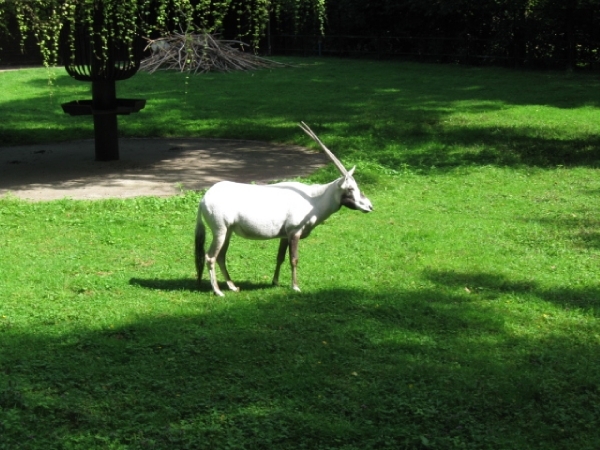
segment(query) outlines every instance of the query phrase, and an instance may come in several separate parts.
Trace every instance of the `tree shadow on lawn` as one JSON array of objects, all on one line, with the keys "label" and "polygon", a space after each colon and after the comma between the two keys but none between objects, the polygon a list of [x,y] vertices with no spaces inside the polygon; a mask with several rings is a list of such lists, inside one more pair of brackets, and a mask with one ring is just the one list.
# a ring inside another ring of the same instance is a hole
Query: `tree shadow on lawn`
[{"label": "tree shadow on lawn", "polygon": [[[430,168],[442,169],[466,166],[491,165],[509,167],[519,167],[523,166],[546,167],[566,166],[570,167],[587,166],[596,167],[600,162],[600,136],[589,136],[585,138],[561,139],[538,136],[536,130],[530,127],[496,127],[492,129],[469,126],[435,131],[431,130],[428,135],[420,138],[412,134],[420,131],[407,131],[407,138],[398,136],[400,142],[408,140],[404,147],[411,148],[410,141],[415,142],[414,148],[421,148],[423,140],[429,141],[425,150],[385,152],[379,152],[379,164],[398,168],[405,165],[426,170]],[[392,128],[387,134],[391,135],[395,132]],[[384,140],[381,140],[381,146],[385,146]]]},{"label": "tree shadow on lawn", "polygon": [[594,312],[597,317],[600,313],[600,287],[542,289],[534,280],[512,280],[503,275],[483,272],[472,273],[468,272],[430,270],[425,273],[426,277],[440,286],[444,285],[454,289],[465,289],[476,296],[487,299],[494,300],[507,293],[530,295],[553,303],[564,309],[571,309],[576,308]]},{"label": "tree shadow on lawn", "polygon": [[[212,301],[203,314],[149,315],[126,325],[95,330],[83,329],[57,335],[5,329],[2,335],[0,382],[0,423],[8,446],[26,444],[31,448],[91,447],[95,445],[164,448],[384,448],[421,448],[424,442],[443,448],[460,441],[474,448],[547,448],[551,444],[590,449],[596,432],[586,426],[600,419],[592,404],[598,396],[591,366],[598,349],[558,335],[542,339],[508,332],[504,318],[473,303],[468,296],[450,293],[442,284],[439,288],[381,292],[345,289],[324,290],[310,294],[272,294],[254,303],[235,303],[235,293],[224,302]],[[453,275],[433,273],[430,277],[456,284],[466,281]],[[478,283],[488,281],[488,275],[474,275]],[[503,289],[502,284],[489,283],[493,289]]]},{"label": "tree shadow on lawn", "polygon": [[[536,222],[552,228],[558,228],[566,231],[574,245],[581,248],[600,249],[600,218],[595,217],[594,211],[590,210],[582,210],[576,214],[566,215],[562,217],[549,218],[545,217],[530,219]],[[586,195],[597,195],[597,193],[587,191]]]}]

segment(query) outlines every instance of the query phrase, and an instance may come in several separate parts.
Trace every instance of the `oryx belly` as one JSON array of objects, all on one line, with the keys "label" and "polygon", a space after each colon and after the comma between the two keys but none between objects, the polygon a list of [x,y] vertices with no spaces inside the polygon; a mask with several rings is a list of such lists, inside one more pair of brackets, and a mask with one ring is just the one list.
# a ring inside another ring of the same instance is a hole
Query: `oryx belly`
[{"label": "oryx belly", "polygon": [[205,195],[202,201],[203,214],[206,220],[213,229],[227,229],[242,237],[250,239],[267,239],[287,237],[298,232],[302,232],[305,227],[311,228],[310,212],[313,208],[309,197],[303,195],[295,189],[286,187],[251,185],[229,182],[221,182],[213,186]]}]

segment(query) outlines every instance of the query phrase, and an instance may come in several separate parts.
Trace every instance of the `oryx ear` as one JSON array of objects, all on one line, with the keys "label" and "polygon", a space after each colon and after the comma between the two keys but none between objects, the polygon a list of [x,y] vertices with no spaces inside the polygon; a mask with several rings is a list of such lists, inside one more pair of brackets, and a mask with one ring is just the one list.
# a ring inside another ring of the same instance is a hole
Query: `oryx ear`
[{"label": "oryx ear", "polygon": [[346,189],[351,186],[356,184],[356,183],[352,176],[355,170],[356,166],[354,166],[351,170],[347,171],[345,175],[342,177],[341,181],[341,185],[343,189]]}]

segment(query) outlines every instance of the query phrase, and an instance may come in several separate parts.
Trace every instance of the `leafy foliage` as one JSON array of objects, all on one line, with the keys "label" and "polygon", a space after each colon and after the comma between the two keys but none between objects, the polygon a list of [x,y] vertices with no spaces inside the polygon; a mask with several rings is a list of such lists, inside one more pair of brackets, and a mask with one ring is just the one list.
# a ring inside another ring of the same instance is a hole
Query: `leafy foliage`
[{"label": "leafy foliage", "polygon": [[22,36],[32,34],[36,37],[46,64],[55,64],[57,60],[61,30],[66,30],[72,46],[75,30],[83,29],[92,40],[98,56],[103,57],[114,42],[120,42],[131,47],[137,35],[150,36],[169,31],[197,32],[211,34],[222,32],[226,22],[235,22],[237,38],[245,37],[257,46],[272,13],[287,17],[294,22],[307,20],[307,16],[322,22],[324,17],[325,0],[258,0],[250,2],[239,0],[213,1],[209,0],[15,0],[8,2],[0,1],[0,18],[4,14],[14,15],[18,21]]}]

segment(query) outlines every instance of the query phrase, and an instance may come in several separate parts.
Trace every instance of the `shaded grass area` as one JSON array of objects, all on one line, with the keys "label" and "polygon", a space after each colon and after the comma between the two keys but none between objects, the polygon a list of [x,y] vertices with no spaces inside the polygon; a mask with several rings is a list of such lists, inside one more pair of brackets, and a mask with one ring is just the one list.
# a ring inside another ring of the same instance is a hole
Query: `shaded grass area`
[{"label": "shaded grass area", "polygon": [[207,280],[198,292],[193,278],[192,237],[198,193],[171,198],[33,203],[4,199],[1,204],[0,287],[5,296],[0,307],[0,448],[35,448],[341,448],[345,449],[408,448],[574,448],[595,449],[599,444],[600,366],[596,359],[600,337],[597,268],[599,255],[598,179],[590,169],[519,170],[484,167],[428,177],[406,172],[366,191],[378,210],[369,216],[342,209],[300,245],[300,294],[291,291],[289,271],[283,271],[282,288],[269,287],[277,243],[234,239],[230,251],[230,271],[243,290],[219,299],[210,294]]},{"label": "shaded grass area", "polygon": [[[404,63],[322,59],[285,59],[295,67],[254,72],[193,76],[172,73],[140,74],[117,85],[121,97],[148,99],[148,105],[141,113],[120,118],[120,129],[123,136],[196,136],[253,139],[310,144],[294,126],[299,120],[307,121],[345,159],[369,161],[391,170],[398,170],[405,165],[422,168],[451,167],[467,164],[493,164],[513,166],[595,165],[599,155],[597,106],[600,102],[598,77],[586,74],[542,73]],[[4,145],[91,137],[91,119],[87,117],[72,118],[63,114],[59,103],[89,96],[89,85],[70,79],[61,68],[52,72],[54,87],[48,87],[48,77],[40,70],[1,73],[0,77],[8,87],[0,95],[0,112],[4,119],[0,127],[0,135]]]}]

